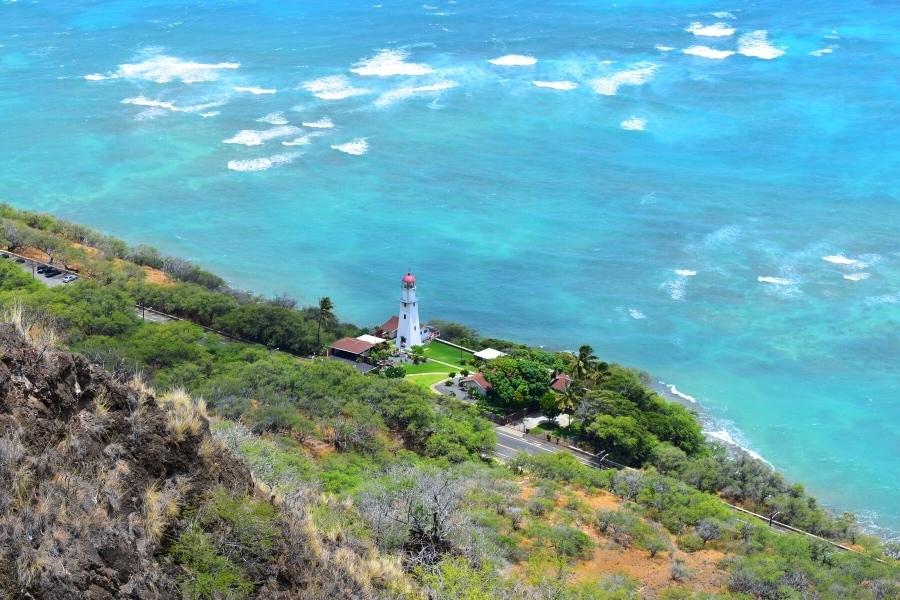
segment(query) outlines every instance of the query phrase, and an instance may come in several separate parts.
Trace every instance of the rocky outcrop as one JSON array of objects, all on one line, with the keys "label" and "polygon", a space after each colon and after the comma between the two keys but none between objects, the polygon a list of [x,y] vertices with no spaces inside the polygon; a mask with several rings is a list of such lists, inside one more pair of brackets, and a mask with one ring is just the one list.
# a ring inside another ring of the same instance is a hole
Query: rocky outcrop
[{"label": "rocky outcrop", "polygon": [[211,439],[203,405],[184,397],[157,398],[138,382],[125,386],[80,355],[43,349],[27,340],[21,329],[0,323],[0,598],[89,599],[180,597],[173,585],[179,567],[162,568],[154,556],[165,546],[168,528],[181,509],[205,492],[220,487],[240,493],[253,491],[253,479],[244,465]]}]

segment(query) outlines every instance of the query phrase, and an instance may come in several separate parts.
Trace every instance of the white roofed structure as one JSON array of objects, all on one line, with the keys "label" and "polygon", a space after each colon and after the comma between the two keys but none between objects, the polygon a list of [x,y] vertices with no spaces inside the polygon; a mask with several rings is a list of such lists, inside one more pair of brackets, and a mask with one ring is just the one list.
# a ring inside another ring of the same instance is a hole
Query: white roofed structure
[{"label": "white roofed structure", "polygon": [[358,340],[376,345],[388,340],[371,335],[365,334],[355,338]]},{"label": "white roofed structure", "polygon": [[506,353],[491,348],[487,348],[478,352],[474,353],[475,357],[486,361],[489,360],[504,356],[506,356]]}]

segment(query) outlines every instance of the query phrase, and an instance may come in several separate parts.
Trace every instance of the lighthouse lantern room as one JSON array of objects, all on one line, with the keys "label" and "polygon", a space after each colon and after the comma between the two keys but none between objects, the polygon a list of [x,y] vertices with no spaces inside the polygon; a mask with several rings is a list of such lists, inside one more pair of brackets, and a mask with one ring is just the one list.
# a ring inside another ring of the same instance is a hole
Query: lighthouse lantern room
[{"label": "lighthouse lantern room", "polygon": [[403,349],[422,344],[421,331],[418,310],[418,300],[416,288],[416,278],[409,272],[402,278],[401,287],[401,304],[396,343],[398,348]]}]

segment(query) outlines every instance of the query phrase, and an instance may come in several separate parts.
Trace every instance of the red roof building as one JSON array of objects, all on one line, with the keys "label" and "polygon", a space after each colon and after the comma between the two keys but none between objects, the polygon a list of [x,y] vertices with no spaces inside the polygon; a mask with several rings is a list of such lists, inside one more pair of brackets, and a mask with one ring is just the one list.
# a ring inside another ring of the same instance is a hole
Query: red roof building
[{"label": "red roof building", "polygon": [[329,349],[328,355],[351,360],[356,360],[360,357],[365,357],[369,350],[377,344],[354,338],[343,338],[333,343]]},{"label": "red roof building", "polygon": [[551,382],[550,387],[557,392],[563,393],[571,384],[573,380],[571,377],[564,373],[559,373]]},{"label": "red roof building", "polygon": [[462,379],[458,382],[460,386],[466,387],[481,394],[486,396],[492,389],[491,384],[486,380],[481,372],[477,372],[470,376]]},{"label": "red roof building", "polygon": [[395,315],[378,328],[377,327],[376,335],[390,339],[395,339],[399,325],[399,317]]}]

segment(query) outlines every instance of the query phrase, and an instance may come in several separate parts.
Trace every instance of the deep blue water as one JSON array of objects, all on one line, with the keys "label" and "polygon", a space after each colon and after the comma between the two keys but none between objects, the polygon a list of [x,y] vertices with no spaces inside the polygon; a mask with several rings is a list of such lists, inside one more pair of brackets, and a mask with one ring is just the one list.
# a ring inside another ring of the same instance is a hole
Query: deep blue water
[{"label": "deep blue water", "polygon": [[307,303],[328,294],[344,320],[376,325],[395,312],[400,278],[409,266],[418,277],[422,315],[466,322],[485,334],[563,349],[590,342],[602,357],[642,368],[696,399],[713,420],[710,429],[746,445],[836,509],[856,510],[868,524],[900,533],[900,403],[896,365],[900,347],[900,245],[897,238],[900,159],[900,9],[888,1],[704,2],[393,1],[299,2],[201,0],[197,2],[76,1],[36,3],[4,0],[0,7],[0,198],[24,208],[49,211],[137,243],[196,260],[237,286],[261,293],[287,291]]}]

